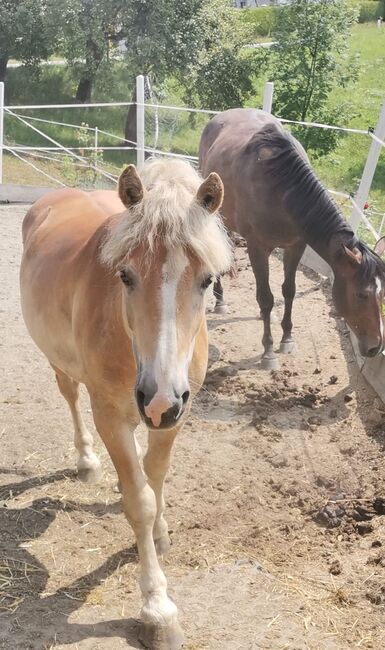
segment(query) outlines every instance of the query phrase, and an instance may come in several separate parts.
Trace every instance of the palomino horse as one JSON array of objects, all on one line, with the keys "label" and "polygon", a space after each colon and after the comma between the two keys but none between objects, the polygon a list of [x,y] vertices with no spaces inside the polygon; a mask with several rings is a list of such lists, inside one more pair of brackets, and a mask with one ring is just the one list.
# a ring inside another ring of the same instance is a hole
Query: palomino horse
[{"label": "palomino horse", "polygon": [[[168,596],[166,580],[156,556],[167,551],[169,545],[168,528],[164,516],[163,484],[174,439],[188,415],[192,397],[202,384],[207,367],[208,347],[205,313],[205,293],[214,276],[230,267],[231,247],[219,217],[215,214],[222,202],[223,188],[220,178],[213,172],[204,182],[188,163],[171,161],[148,161],[138,175],[133,165],[128,166],[119,178],[119,196],[113,191],[84,192],[72,189],[55,191],[40,199],[27,213],[23,226],[24,251],[21,268],[21,291],[23,315],[32,338],[48,359],[55,372],[59,388],[70,407],[74,426],[79,475],[87,481],[99,473],[100,463],[93,450],[93,440],[84,423],[78,406],[78,385],[83,382],[89,392],[95,424],[117,470],[125,513],[135,533],[141,565],[140,584],[143,597],[141,639],[145,646],[154,650],[178,649],[183,637],[177,621],[177,608]],[[134,430],[142,418],[149,431],[148,447],[142,471]]]},{"label": "palomino horse", "polygon": [[[262,367],[272,368],[277,366],[270,326],[270,317],[274,301],[269,285],[269,256],[275,247],[284,248],[284,281],[282,288],[285,304],[282,326],[283,334],[280,351],[291,352],[294,347],[291,315],[295,289],[295,276],[297,267],[306,245],[310,245],[330,266],[334,272],[333,298],[338,314],[344,318],[358,338],[360,351],[363,356],[372,357],[379,353],[383,346],[382,302],[384,293],[385,265],[366,245],[357,239],[349,225],[343,218],[338,208],[311,169],[304,149],[290,134],[284,131],[279,121],[266,112],[249,109],[232,109],[219,114],[210,121],[203,131],[200,146],[200,166],[204,174],[215,171],[220,174],[226,190],[222,210],[226,226],[246,238],[249,256],[256,280],[258,301],[264,325]],[[219,278],[214,289],[217,300],[216,311],[224,309],[223,292]]]}]

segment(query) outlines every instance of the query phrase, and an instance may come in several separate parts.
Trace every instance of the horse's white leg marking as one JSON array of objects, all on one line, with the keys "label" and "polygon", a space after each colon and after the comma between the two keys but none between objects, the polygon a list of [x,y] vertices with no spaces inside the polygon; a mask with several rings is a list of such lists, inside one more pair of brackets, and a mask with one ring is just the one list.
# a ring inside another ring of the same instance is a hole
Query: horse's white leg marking
[{"label": "horse's white leg marking", "polygon": [[[120,413],[111,405],[102,403],[98,398],[94,397],[91,402],[96,426],[107,448],[118,473],[122,489],[122,501],[125,514],[135,533],[141,565],[139,582],[144,601],[141,613],[143,628],[141,637],[146,646],[163,650],[180,647],[182,635],[177,620],[177,607],[167,596],[167,581],[160,567],[153,538],[153,529],[157,514],[157,505],[154,491],[148,484],[137,457],[134,433],[136,423],[128,424],[125,412]],[[154,643],[157,639],[165,640],[158,644]]]},{"label": "horse's white leg marking", "polygon": [[70,407],[74,428],[74,443],[78,453],[77,467],[80,480],[89,481],[96,480],[99,476],[101,472],[101,467],[99,459],[93,450],[93,436],[87,429],[80,411],[79,404],[79,384],[73,380],[56,368],[54,368],[57,382],[60,391]]},{"label": "horse's white leg marking", "polygon": [[168,552],[170,545],[168,533],[168,526],[164,516],[165,504],[163,487],[166,474],[169,466],[171,449],[177,432],[177,428],[171,431],[149,431],[149,436],[148,449],[144,461],[144,467],[149,483],[153,490],[156,498],[157,510],[153,531],[153,535],[158,555],[162,555]]}]

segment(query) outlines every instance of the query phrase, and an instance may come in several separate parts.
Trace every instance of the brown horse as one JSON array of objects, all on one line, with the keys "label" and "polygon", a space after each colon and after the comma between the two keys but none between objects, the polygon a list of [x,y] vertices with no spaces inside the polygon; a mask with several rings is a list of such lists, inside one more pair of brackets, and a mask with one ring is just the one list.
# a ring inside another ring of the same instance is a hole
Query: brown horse
[{"label": "brown horse", "polygon": [[[113,191],[86,192],[68,189],[47,194],[28,211],[23,224],[24,251],[21,268],[21,292],[23,315],[32,338],[48,359],[55,372],[58,385],[71,410],[75,432],[79,474],[86,481],[99,473],[100,463],[93,450],[93,440],[84,423],[78,406],[78,385],[83,382],[89,392],[95,425],[107,448],[118,474],[125,513],[135,533],[141,565],[140,585],[143,597],[141,640],[146,647],[156,650],[178,649],[183,637],[177,621],[177,606],[168,598],[166,579],[158,563],[157,554],[167,552],[169,545],[168,528],[164,516],[163,484],[174,439],[187,417],[192,397],[202,384],[207,367],[208,347],[205,314],[205,293],[214,276],[230,267],[231,249],[224,227],[216,213],[222,202],[223,188],[220,178],[212,173],[204,182],[188,163],[171,161],[149,161],[139,175],[131,164],[119,178],[119,196]],[[134,430],[142,418],[149,430],[148,448],[142,470]]]},{"label": "brown horse", "polygon": [[[284,281],[282,288],[285,304],[282,326],[283,334],[280,351],[289,353],[294,347],[291,315],[295,289],[295,273],[307,243],[330,265],[334,273],[333,298],[337,311],[346,321],[358,338],[360,351],[363,356],[372,357],[379,353],[383,346],[382,300],[384,295],[385,265],[364,243],[358,240],[336,206],[311,169],[306,153],[298,141],[283,129],[279,121],[266,112],[249,109],[232,109],[219,114],[208,123],[203,132],[200,145],[200,167],[204,174],[215,171],[220,174],[226,190],[222,210],[226,226],[246,238],[249,256],[256,280],[258,301],[264,325],[262,367],[273,368],[277,366],[270,326],[270,317],[274,301],[269,285],[269,256],[276,247],[284,248]],[[224,306],[222,284],[219,278],[213,288],[217,299],[216,308],[220,313]]]}]

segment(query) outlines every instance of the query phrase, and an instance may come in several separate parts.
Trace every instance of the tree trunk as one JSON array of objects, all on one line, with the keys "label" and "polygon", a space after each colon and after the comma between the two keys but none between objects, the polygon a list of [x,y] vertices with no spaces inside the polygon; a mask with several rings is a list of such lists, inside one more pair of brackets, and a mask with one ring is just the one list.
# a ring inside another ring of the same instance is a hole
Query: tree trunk
[{"label": "tree trunk", "polygon": [[8,55],[5,55],[0,57],[0,81],[5,81],[6,74],[8,61],[9,59]]},{"label": "tree trunk", "polygon": [[88,103],[91,101],[92,81],[89,77],[85,76],[80,79],[77,90],[76,95],[76,100],[83,103]]},{"label": "tree trunk", "polygon": [[123,142],[124,146],[130,147],[132,144],[137,142],[137,134],[136,121],[137,117],[136,94],[136,87],[133,92],[131,100],[133,104],[129,106],[126,120],[125,129],[125,140],[128,140],[130,142]]},{"label": "tree trunk", "polygon": [[92,86],[94,82],[101,63],[103,59],[104,52],[103,48],[90,37],[87,39],[86,48],[86,57],[84,70],[79,83],[75,99],[83,103],[89,103],[91,100]]}]

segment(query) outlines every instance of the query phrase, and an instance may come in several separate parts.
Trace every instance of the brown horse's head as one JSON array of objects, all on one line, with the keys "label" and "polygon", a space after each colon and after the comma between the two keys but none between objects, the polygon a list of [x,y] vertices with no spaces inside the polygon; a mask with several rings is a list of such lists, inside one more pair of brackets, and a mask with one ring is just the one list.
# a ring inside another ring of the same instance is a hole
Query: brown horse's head
[{"label": "brown horse's head", "polygon": [[339,315],[344,318],[358,339],[360,353],[365,357],[374,357],[383,350],[384,341],[383,314],[382,310],[384,297],[385,277],[385,266],[381,259],[370,249],[360,241],[356,241],[352,246],[339,245],[333,256],[333,268],[334,272],[333,297]]},{"label": "brown horse's head", "polygon": [[223,200],[223,185],[218,175],[212,173],[204,182],[191,166],[184,162],[155,160],[145,164],[139,177],[134,166],[128,166],[119,179],[119,195],[127,210],[121,216],[104,244],[102,258],[113,266],[120,277],[123,300],[123,313],[126,329],[131,339],[137,366],[136,399],[140,414],[150,428],[173,428],[186,409],[194,386],[190,387],[191,365],[200,366],[204,377],[207,361],[207,342],[205,324],[205,294],[215,275],[230,267],[231,249],[221,222],[216,213]]}]

